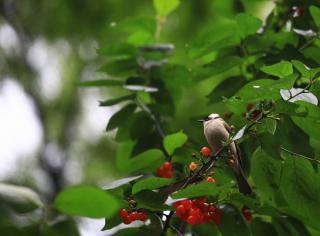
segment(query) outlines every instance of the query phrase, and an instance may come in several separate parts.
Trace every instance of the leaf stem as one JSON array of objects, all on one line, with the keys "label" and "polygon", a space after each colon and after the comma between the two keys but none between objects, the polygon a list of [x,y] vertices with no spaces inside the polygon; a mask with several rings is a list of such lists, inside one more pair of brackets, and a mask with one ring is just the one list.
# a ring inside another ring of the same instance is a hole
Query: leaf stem
[{"label": "leaf stem", "polygon": [[310,157],[308,157],[298,153],[296,153],[287,149],[283,147],[281,147],[279,148],[286,152],[290,154],[291,154],[291,156],[299,157],[304,159],[316,162],[318,164],[320,164],[320,160],[315,159]]}]

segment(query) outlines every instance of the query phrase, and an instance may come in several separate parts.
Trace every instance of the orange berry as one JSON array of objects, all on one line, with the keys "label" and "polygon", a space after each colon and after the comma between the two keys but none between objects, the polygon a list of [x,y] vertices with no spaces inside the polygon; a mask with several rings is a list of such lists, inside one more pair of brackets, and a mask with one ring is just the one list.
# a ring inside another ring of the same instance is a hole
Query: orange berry
[{"label": "orange berry", "polygon": [[191,162],[189,165],[189,169],[190,171],[194,171],[198,168],[198,164],[194,163],[196,162]]},{"label": "orange berry", "polygon": [[209,178],[208,176],[206,181],[210,183],[215,183],[216,181],[214,178],[209,176]]}]

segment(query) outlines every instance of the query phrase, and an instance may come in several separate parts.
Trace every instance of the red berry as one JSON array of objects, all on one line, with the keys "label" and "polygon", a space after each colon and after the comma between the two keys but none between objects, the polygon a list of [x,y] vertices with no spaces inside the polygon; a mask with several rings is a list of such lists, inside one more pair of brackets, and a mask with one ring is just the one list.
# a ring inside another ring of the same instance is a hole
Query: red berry
[{"label": "red berry", "polygon": [[162,177],[163,173],[164,173],[163,169],[158,168],[156,171],[157,176]]},{"label": "red berry", "polygon": [[187,219],[187,223],[193,225],[197,223],[197,218],[194,216],[189,216]]},{"label": "red berry", "polygon": [[121,209],[119,212],[119,216],[124,219],[125,218],[127,218],[129,214],[127,210],[125,209]]},{"label": "red berry", "polygon": [[215,214],[217,209],[216,208],[215,206],[210,206],[208,210],[210,214]]},{"label": "red berry", "polygon": [[138,214],[135,210],[134,212],[131,212],[128,217],[131,221],[131,222],[137,220],[138,220]]},{"label": "red berry", "polygon": [[189,216],[193,216],[197,218],[201,217],[200,216],[200,210],[197,208],[191,208],[190,213],[189,211]]},{"label": "red berry", "polygon": [[172,178],[173,177],[173,173],[171,171],[167,171],[163,173],[161,177],[166,178]]},{"label": "red berry", "polygon": [[165,162],[162,167],[163,167],[163,169],[167,171],[171,171],[172,169],[172,164],[169,162]]},{"label": "red berry", "polygon": [[248,208],[244,207],[243,206],[242,210],[241,210],[244,217],[247,223],[250,224],[252,223],[252,215]]},{"label": "red berry", "polygon": [[137,216],[137,220],[144,221],[148,220],[147,219],[147,214],[144,212],[138,212]]},{"label": "red berry", "polygon": [[131,223],[132,221],[129,216],[123,219],[123,223],[127,225]]},{"label": "red berry", "polygon": [[199,215],[199,217],[197,217],[197,221],[196,224],[201,224],[205,223],[205,215],[201,214],[203,215]]},{"label": "red berry", "polygon": [[175,209],[179,206],[181,205],[181,201],[176,201],[178,202],[174,202],[172,205]]},{"label": "red berry", "polygon": [[214,178],[209,176],[209,178],[208,176],[206,181],[210,183],[215,183],[216,181]]},{"label": "red berry", "polygon": [[192,202],[192,207],[198,208],[203,206],[204,202],[205,204],[207,200],[205,197],[200,197],[202,198],[194,199]]},{"label": "red berry", "polygon": [[172,168],[172,164],[169,162],[165,162],[161,167],[157,168],[156,173],[157,176],[164,178],[172,178],[173,176]]},{"label": "red berry", "polygon": [[207,157],[209,157],[211,153],[211,149],[207,147],[202,147],[200,151],[200,154],[201,152],[202,156]]},{"label": "red berry", "polygon": [[179,205],[176,209],[176,214],[177,216],[181,216],[186,212],[186,208],[182,205]]},{"label": "red berry", "polygon": [[187,200],[183,200],[181,201],[181,205],[182,205],[187,209],[189,209],[191,206],[191,200],[185,199]]},{"label": "red berry", "polygon": [[216,214],[211,215],[211,217],[210,217],[213,222],[218,225],[219,224],[221,223],[222,218],[222,214],[221,214],[218,212],[214,213]]}]

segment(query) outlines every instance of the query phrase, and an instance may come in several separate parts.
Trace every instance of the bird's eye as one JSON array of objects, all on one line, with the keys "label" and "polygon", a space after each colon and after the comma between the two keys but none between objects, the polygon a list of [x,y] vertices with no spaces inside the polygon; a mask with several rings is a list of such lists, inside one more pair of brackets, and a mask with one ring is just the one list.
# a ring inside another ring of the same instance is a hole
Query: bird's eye
[{"label": "bird's eye", "polygon": [[204,121],[208,121],[212,119],[210,117],[206,117],[205,116]]}]

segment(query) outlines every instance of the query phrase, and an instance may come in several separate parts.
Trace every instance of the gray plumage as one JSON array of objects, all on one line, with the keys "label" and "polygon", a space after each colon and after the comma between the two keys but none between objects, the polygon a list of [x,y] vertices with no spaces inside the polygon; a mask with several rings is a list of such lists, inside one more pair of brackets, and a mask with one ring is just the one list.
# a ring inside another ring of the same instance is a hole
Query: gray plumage
[{"label": "gray plumage", "polygon": [[[214,151],[219,150],[224,144],[229,139],[231,130],[230,126],[217,114],[213,113],[203,120],[204,130],[204,134],[206,138],[208,143]],[[229,166],[233,171],[235,175],[240,192],[246,194],[251,194],[252,190],[245,177],[241,167],[241,157],[240,150],[238,146],[235,142],[232,142],[229,147],[229,153],[230,155],[228,161],[227,160]]]}]

